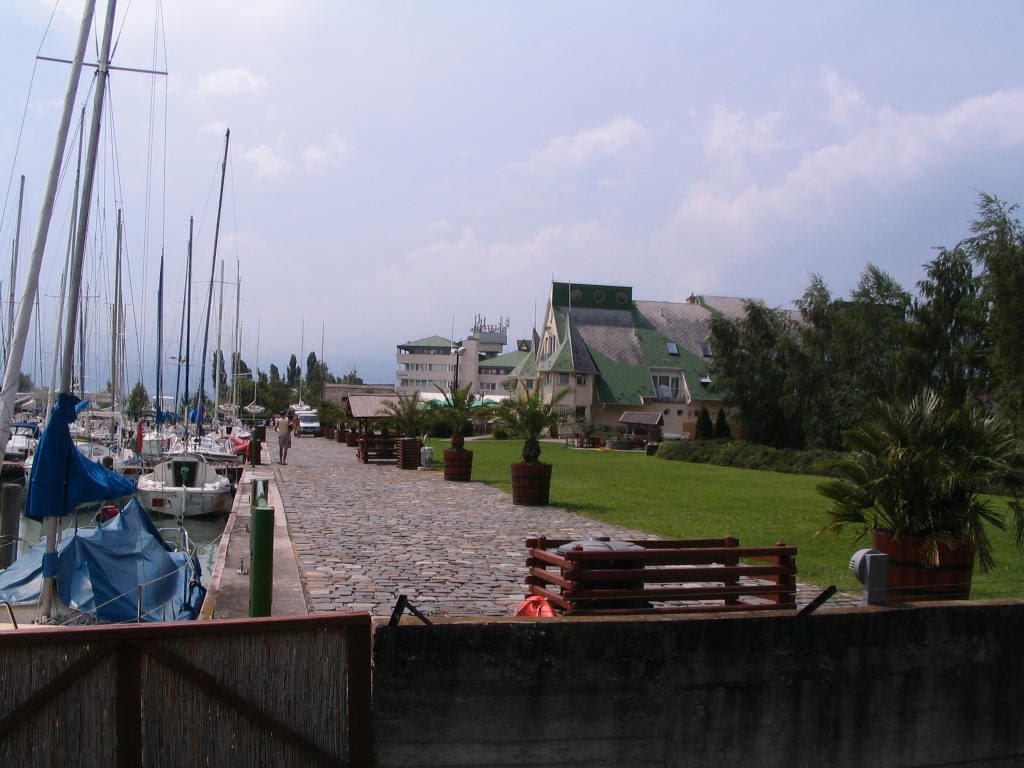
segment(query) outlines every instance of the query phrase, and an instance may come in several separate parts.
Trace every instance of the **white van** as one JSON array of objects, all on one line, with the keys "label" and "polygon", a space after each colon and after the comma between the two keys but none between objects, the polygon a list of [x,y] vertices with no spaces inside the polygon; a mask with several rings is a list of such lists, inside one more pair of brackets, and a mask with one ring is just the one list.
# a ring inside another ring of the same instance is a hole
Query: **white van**
[{"label": "white van", "polygon": [[309,435],[320,436],[321,428],[318,415],[315,410],[305,410],[297,413],[299,423],[298,436]]}]

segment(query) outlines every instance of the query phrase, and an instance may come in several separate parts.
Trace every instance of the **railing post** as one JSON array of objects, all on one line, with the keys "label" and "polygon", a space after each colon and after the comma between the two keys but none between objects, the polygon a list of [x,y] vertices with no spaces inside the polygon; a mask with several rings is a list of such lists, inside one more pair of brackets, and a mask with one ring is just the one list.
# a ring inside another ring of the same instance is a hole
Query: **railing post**
[{"label": "railing post", "polygon": [[22,487],[13,483],[4,483],[0,492],[0,569],[6,568],[16,561],[18,554],[18,541],[20,533],[20,519],[22,508]]},{"label": "railing post", "polygon": [[274,507],[260,506],[252,508],[251,521],[250,550],[250,594],[249,617],[271,616],[272,604],[274,523]]}]

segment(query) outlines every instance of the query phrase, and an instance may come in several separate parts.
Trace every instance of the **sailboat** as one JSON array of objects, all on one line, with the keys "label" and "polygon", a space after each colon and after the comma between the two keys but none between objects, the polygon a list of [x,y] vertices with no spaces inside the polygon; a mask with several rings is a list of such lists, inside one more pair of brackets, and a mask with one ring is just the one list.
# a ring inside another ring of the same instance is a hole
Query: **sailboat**
[{"label": "sailboat", "polygon": [[[195,616],[204,593],[198,581],[197,561],[188,550],[176,551],[160,536],[137,503],[128,503],[123,509],[116,503],[134,495],[133,481],[87,459],[73,447],[70,429],[84,403],[71,393],[72,374],[84,251],[87,235],[101,119],[109,70],[116,2],[109,0],[98,59],[86,166],[75,233],[74,255],[69,268],[68,303],[61,361],[60,393],[38,445],[26,497],[25,516],[44,522],[45,539],[30,556],[24,556],[0,574],[0,600],[32,610],[35,623],[62,623],[67,620],[116,621],[129,617],[133,621]],[[9,440],[18,382],[48,234],[74,102],[94,15],[95,0],[86,0],[36,238],[0,393],[0,453],[4,452]],[[98,501],[108,509],[107,522],[95,529],[73,528],[61,533],[57,521],[77,516],[79,504]],[[159,606],[177,606],[188,603],[189,611],[165,611]]]},{"label": "sailboat", "polygon": [[[205,375],[205,342],[204,338],[204,363],[201,374],[195,435],[188,430],[183,438],[174,438],[163,460],[154,467],[153,471],[139,477],[137,483],[137,496],[141,504],[150,512],[182,518],[229,512],[232,501],[232,488],[230,479],[218,473],[211,461],[219,458],[240,468],[241,454],[236,452],[235,444],[214,434],[202,435],[202,410],[205,399],[202,379]],[[222,200],[230,133],[228,130],[225,139],[220,192]],[[214,239],[214,257],[215,261],[220,218],[220,202]],[[208,302],[207,331],[208,336],[209,306]],[[191,255],[191,230],[189,252]]]}]

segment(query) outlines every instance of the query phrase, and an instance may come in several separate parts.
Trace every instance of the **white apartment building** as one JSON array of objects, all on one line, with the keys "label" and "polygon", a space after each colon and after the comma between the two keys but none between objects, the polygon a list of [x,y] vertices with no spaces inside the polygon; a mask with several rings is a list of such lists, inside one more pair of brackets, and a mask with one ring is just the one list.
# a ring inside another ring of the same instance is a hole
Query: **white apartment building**
[{"label": "white apartment building", "polygon": [[505,383],[527,353],[525,343],[521,343],[515,351],[503,354],[507,341],[508,319],[500,318],[497,324],[488,324],[485,317],[477,315],[469,335],[464,340],[454,341],[437,335],[397,345],[397,377],[396,392],[407,395],[417,391],[426,394],[437,394],[438,388],[446,392],[469,385],[474,394],[485,396],[505,393]]}]

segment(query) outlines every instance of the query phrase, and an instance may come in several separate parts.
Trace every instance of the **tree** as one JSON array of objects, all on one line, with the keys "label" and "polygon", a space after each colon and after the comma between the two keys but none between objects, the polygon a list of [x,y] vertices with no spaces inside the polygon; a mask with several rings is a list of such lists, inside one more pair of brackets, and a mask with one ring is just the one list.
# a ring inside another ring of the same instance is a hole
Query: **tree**
[{"label": "tree", "polygon": [[228,373],[225,369],[225,363],[224,356],[221,350],[214,350],[211,371],[211,382],[215,392],[218,394],[218,397],[223,397],[227,389],[227,377]]},{"label": "tree", "polygon": [[341,378],[342,383],[351,384],[363,384],[364,382],[362,378],[360,378],[355,367],[353,367],[348,374]]},{"label": "tree", "polygon": [[695,432],[695,438],[701,440],[708,440],[714,438],[714,428],[707,407],[702,407],[698,417]]},{"label": "tree", "polygon": [[971,225],[972,237],[961,244],[965,250],[983,269],[981,280],[981,296],[986,312],[987,363],[992,375],[992,392],[998,408],[1011,423],[1019,435],[1024,431],[1024,361],[1024,230],[1019,219],[1013,217],[1019,206],[1007,204],[992,195],[982,194],[978,204],[978,217]]},{"label": "tree", "polygon": [[804,440],[798,420],[790,418],[785,408],[795,400],[788,389],[791,383],[786,375],[801,354],[794,325],[787,315],[780,310],[768,308],[759,302],[746,301],[744,318],[733,320],[719,316],[711,320],[711,346],[716,351],[711,366],[716,388],[723,392],[725,404],[738,410],[744,435],[752,441],[780,447],[802,447]]},{"label": "tree", "polygon": [[18,392],[30,392],[35,389],[36,386],[30,375],[23,372],[19,372]]},{"label": "tree", "polygon": [[290,357],[286,372],[286,382],[289,387],[296,387],[300,378],[302,373],[301,369],[298,365],[296,356],[293,353]]},{"label": "tree", "polygon": [[717,413],[714,429],[714,437],[718,439],[732,439],[731,429],[728,424],[726,414],[724,409],[720,408]]},{"label": "tree", "polygon": [[134,386],[129,395],[126,405],[126,411],[129,416],[134,419],[139,419],[142,415],[143,411],[147,408],[149,401],[149,396],[144,386],[141,382],[137,382]]},{"label": "tree", "polygon": [[944,402],[956,406],[975,401],[988,392],[990,375],[986,362],[985,309],[981,294],[982,286],[980,278],[974,274],[972,259],[961,245],[949,250],[941,248],[935,258],[925,265],[926,277],[917,284],[922,298],[914,302],[909,329],[909,340],[904,357],[902,389],[907,393],[926,386],[943,393]]}]

